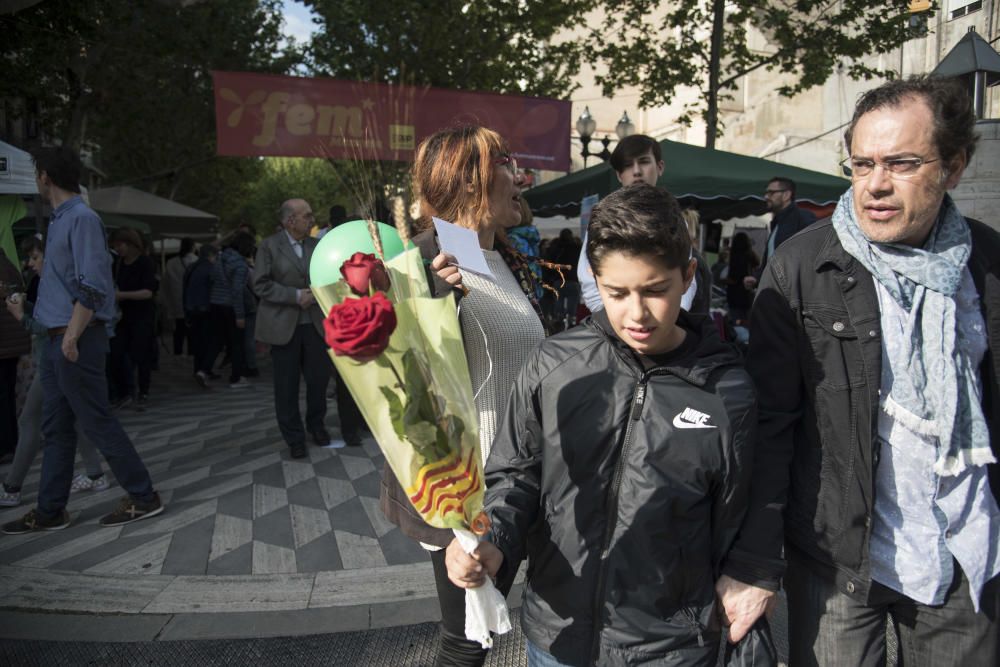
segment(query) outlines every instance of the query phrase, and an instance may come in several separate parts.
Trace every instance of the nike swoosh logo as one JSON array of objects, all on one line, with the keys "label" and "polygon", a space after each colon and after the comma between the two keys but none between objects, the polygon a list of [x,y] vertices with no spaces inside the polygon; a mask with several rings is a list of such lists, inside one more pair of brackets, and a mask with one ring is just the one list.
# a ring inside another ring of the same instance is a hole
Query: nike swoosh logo
[{"label": "nike swoosh logo", "polygon": [[684,420],[679,413],[673,419],[673,426],[682,429],[712,429],[717,428],[717,426],[708,424],[701,424]]}]

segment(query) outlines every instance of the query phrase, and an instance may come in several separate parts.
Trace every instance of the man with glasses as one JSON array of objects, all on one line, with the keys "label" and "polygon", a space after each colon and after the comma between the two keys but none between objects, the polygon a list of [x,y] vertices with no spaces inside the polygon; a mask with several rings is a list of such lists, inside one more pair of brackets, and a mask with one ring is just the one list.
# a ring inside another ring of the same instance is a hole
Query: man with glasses
[{"label": "man with glasses", "polygon": [[845,137],[853,183],[829,221],[815,225],[782,246],[767,267],[753,311],[748,368],[758,388],[760,433],[749,512],[718,588],[735,639],[764,609],[782,573],[781,547],[785,549],[791,665],[876,665],[885,663],[885,625],[890,617],[899,640],[899,656],[909,665],[1000,665],[1000,471],[996,462],[1000,441],[1000,233],[961,215],[946,191],[956,186],[975,149],[974,118],[968,97],[959,84],[927,76],[885,83],[861,97]]},{"label": "man with glasses", "polygon": [[751,290],[755,287],[769,259],[782,243],[803,229],[816,222],[815,214],[796,205],[796,185],[791,179],[783,177],[775,177],[770,180],[764,193],[764,198],[769,210],[773,215],[769,235],[760,266],[755,276],[747,276],[744,280],[744,287]]}]

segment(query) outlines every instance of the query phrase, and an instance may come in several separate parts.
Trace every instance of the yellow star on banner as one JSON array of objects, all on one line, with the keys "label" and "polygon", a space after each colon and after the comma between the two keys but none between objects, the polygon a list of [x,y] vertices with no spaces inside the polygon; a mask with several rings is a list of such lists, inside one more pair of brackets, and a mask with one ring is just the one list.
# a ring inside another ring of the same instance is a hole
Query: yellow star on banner
[{"label": "yellow star on banner", "polygon": [[370,110],[374,109],[375,104],[373,100],[367,98],[362,101],[362,106],[364,110]]}]

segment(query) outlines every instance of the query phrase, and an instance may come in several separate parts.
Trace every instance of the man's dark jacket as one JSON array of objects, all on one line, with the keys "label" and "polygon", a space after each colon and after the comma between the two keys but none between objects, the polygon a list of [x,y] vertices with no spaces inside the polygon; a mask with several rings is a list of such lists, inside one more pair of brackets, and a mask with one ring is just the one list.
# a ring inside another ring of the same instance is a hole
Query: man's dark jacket
[{"label": "man's dark jacket", "polygon": [[[812,226],[786,243],[767,266],[752,313],[748,368],[758,388],[760,420],[751,502],[743,528],[729,560],[727,573],[745,582],[773,588],[782,571],[780,554],[783,541],[795,556],[803,555],[817,573],[834,581],[840,590],[863,602],[870,587],[869,538],[874,499],[874,476],[879,454],[876,443],[883,340],[877,294],[872,275],[844,250],[829,220]],[[1000,387],[996,373],[1000,367],[1000,234],[981,223],[971,220],[972,252],[968,265],[978,292],[990,346],[980,367],[983,406],[993,451],[1000,461]],[[1000,498],[1000,466],[993,464],[989,471],[992,492]]]},{"label": "man's dark jacket", "polygon": [[[801,208],[793,203],[773,216],[770,229],[774,235],[774,250],[778,249],[780,245],[802,230],[816,222],[817,218],[813,212]],[[767,245],[765,246],[761,264],[760,272],[762,272],[770,258]]]},{"label": "man's dark jacket", "polygon": [[754,391],[737,350],[721,340],[711,319],[680,312],[678,325],[701,335],[695,352],[664,366],[645,367],[613,332],[605,311],[598,311],[582,325],[545,340],[527,359],[511,392],[486,468],[486,508],[492,522],[491,539],[505,555],[501,579],[526,556],[529,568],[522,609],[522,627],[530,641],[562,662],[575,665],[676,664],[713,664],[719,633],[708,628],[714,609],[714,583],[742,521],[748,493],[756,417]]},{"label": "man's dark jacket", "polygon": [[709,314],[711,306],[713,275],[711,269],[703,256],[697,250],[691,253],[696,261],[696,279],[697,283],[696,290],[689,312],[696,314]]}]

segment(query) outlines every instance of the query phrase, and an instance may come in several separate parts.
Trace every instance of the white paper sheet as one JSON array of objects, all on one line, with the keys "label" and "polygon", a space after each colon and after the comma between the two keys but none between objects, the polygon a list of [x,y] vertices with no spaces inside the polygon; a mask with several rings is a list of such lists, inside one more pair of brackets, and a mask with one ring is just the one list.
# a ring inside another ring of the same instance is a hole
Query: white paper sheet
[{"label": "white paper sheet", "polygon": [[458,269],[465,270],[493,279],[494,277],[486,261],[479,243],[478,234],[474,231],[434,217],[432,218],[438,237],[439,245],[442,251],[455,257]]}]

